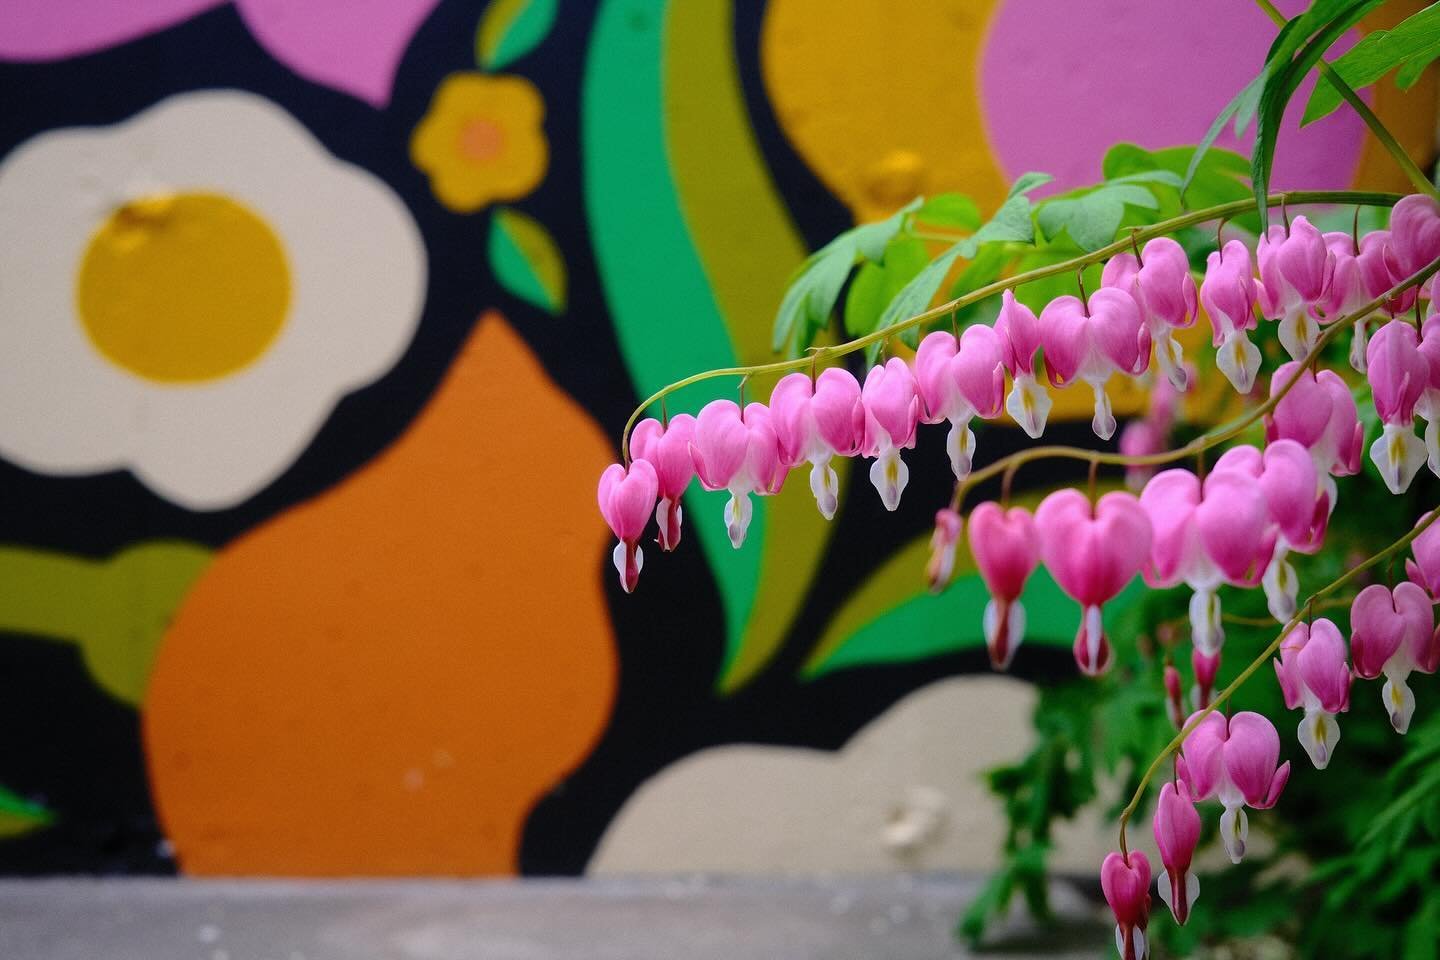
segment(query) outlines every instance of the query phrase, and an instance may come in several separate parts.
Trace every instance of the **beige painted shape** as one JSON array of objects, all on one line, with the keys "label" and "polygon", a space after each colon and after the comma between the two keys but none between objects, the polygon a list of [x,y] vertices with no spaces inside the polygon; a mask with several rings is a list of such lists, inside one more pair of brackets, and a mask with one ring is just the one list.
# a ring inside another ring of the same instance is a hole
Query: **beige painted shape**
[{"label": "beige painted shape", "polygon": [[[591,874],[680,871],[758,873],[866,872],[916,869],[981,870],[995,866],[1004,826],[998,801],[986,792],[981,776],[988,768],[1020,758],[1033,741],[1030,719],[1036,700],[1035,687],[1007,677],[979,675],[941,680],[909,695],[866,726],[838,754],[792,747],[737,745],[709,749],[680,760],[641,786],[610,825],[588,867]],[[1092,872],[1114,841],[1095,804],[1082,819],[1057,831],[1055,869]],[[907,854],[892,847],[897,839],[914,839],[920,837]]]}]

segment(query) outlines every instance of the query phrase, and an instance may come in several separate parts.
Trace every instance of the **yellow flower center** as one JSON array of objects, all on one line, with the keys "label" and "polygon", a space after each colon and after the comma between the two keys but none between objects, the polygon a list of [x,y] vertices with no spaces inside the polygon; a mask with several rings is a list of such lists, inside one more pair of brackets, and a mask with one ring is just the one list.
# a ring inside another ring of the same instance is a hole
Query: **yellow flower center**
[{"label": "yellow flower center", "polygon": [[472,118],[463,124],[460,130],[459,141],[460,153],[465,159],[474,163],[486,163],[496,158],[502,153],[505,143],[504,133],[499,125],[486,118]]},{"label": "yellow flower center", "polygon": [[291,293],[290,271],[279,238],[259,215],[226,196],[198,192],[146,196],[119,207],[96,229],[84,254],[76,280],[76,302],[82,325],[95,347],[111,362],[141,377],[160,382],[194,382],[219,378],[241,369],[259,357],[275,339],[286,319]]}]

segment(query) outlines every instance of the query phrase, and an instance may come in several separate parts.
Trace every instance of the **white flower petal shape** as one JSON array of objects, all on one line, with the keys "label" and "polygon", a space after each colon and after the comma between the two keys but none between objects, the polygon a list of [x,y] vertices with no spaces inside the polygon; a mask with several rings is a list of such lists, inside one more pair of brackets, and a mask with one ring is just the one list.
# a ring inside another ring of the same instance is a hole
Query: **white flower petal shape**
[{"label": "white flower petal shape", "polygon": [[113,127],[52,130],[25,142],[0,162],[0,396],[0,456],[37,472],[76,476],[128,468],[157,494],[193,510],[227,509],[274,482],[300,455],[343,396],[385,374],[409,347],[423,306],[427,269],[424,244],[406,206],[378,177],[333,157],[296,119],[267,99],[242,91],[211,90],[176,95]]}]

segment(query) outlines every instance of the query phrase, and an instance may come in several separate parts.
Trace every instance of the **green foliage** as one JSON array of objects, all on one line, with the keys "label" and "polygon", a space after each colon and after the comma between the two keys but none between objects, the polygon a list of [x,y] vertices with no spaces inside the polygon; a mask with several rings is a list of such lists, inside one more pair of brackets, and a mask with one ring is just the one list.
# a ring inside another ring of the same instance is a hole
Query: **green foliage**
[{"label": "green foliage", "polygon": [[1096,187],[1084,188],[1046,202],[1038,209],[1037,222],[1048,239],[1055,239],[1063,229],[1084,253],[1093,251],[1114,242],[1129,205],[1157,212],[1162,204],[1151,186],[1159,183],[1179,189],[1183,180],[1180,176],[1167,170],[1151,169],[1110,179]]},{"label": "green foliage", "polygon": [[772,349],[778,352],[789,346],[791,355],[803,353],[827,324],[843,286],[858,259],[878,263],[883,262],[888,244],[900,231],[907,219],[924,201],[918,198],[885,220],[859,226],[843,233],[806,259],[792,279],[782,300],[773,328]]},{"label": "green foliage", "polygon": [[[1429,6],[1409,17],[1392,29],[1369,33],[1347,52],[1332,62],[1331,67],[1352,89],[1359,89],[1372,84],[1394,69],[1401,68],[1396,85],[1405,90],[1416,82],[1424,68],[1440,54],[1440,2]],[[1303,115],[1302,124],[1308,124],[1333,112],[1340,104],[1342,98],[1334,85],[1322,77],[1314,88]]]}]

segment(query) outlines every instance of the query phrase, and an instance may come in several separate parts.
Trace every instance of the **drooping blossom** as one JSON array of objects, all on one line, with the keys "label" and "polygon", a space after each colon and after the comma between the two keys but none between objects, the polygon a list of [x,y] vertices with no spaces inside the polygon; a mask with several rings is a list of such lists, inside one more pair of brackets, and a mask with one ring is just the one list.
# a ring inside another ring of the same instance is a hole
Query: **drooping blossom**
[{"label": "drooping blossom", "polygon": [[1079,669],[1088,675],[1102,674],[1110,665],[1111,649],[1103,630],[1101,607],[1112,598],[1138,573],[1150,554],[1152,533],[1150,519],[1134,495],[1117,491],[1104,494],[1093,506],[1085,495],[1074,489],[1064,489],[1048,495],[1036,511],[1035,522],[1043,561],[1062,590],[1082,605],[1082,617],[1073,648]]},{"label": "drooping blossom", "polygon": [[1190,908],[1199,894],[1199,880],[1190,869],[1201,831],[1201,820],[1190,793],[1189,785],[1184,780],[1164,783],[1160,791],[1153,820],[1153,832],[1167,876],[1157,883],[1159,893],[1177,923],[1183,925],[1188,920]]},{"label": "drooping blossom", "polygon": [[769,409],[761,403],[748,403],[743,413],[734,401],[723,399],[709,402],[697,416],[691,450],[697,475],[706,491],[727,490],[732,494],[725,507],[724,519],[731,544],[737,549],[743,544],[753,512],[749,494],[771,495],[780,491],[786,475]]},{"label": "drooping blossom", "polygon": [[1298,727],[1298,738],[1317,769],[1326,769],[1340,735],[1336,714],[1348,711],[1351,678],[1345,641],[1333,621],[1322,618],[1309,624],[1302,622],[1296,625],[1285,638],[1280,647],[1280,659],[1273,661],[1287,709],[1304,709],[1304,715]]},{"label": "drooping blossom", "polygon": [[1167,716],[1173,726],[1178,730],[1183,726],[1187,713],[1184,707],[1183,682],[1179,671],[1172,661],[1167,660],[1163,669],[1163,684],[1166,691],[1166,704]]},{"label": "drooping blossom", "polygon": [[[1372,299],[1358,259],[1358,251],[1354,240],[1350,234],[1336,231],[1324,233],[1324,242],[1334,262],[1329,292],[1317,312],[1321,323],[1327,323],[1356,312]],[[1368,341],[1368,327],[1371,317],[1367,315],[1359,318],[1352,324],[1352,338],[1349,359],[1353,368],[1362,375],[1365,371],[1365,352]]]},{"label": "drooping blossom", "polygon": [[[1144,417],[1130,420],[1121,432],[1119,447],[1121,454],[1130,457],[1151,456],[1167,449],[1182,394],[1168,379],[1158,378],[1151,390],[1149,406]],[[1126,483],[1133,491],[1138,492],[1155,472],[1154,467],[1126,465]]]},{"label": "drooping blossom", "polygon": [[1429,313],[1422,326],[1419,347],[1420,352],[1427,362],[1429,370],[1427,384],[1414,408],[1415,414],[1426,420],[1426,428],[1423,434],[1429,468],[1440,476],[1440,315],[1436,315],[1436,305],[1432,300]]},{"label": "drooping blossom", "polygon": [[1419,351],[1419,339],[1413,326],[1404,320],[1395,319],[1381,327],[1370,341],[1367,351],[1367,377],[1371,386],[1376,410],[1383,425],[1382,435],[1370,446],[1370,456],[1391,492],[1396,494],[1404,493],[1427,458],[1425,443],[1414,434],[1413,421],[1416,405],[1429,386],[1430,372],[1429,359]]},{"label": "drooping blossom", "polygon": [[[1271,444],[1280,439],[1293,440],[1308,450],[1317,470],[1318,481],[1332,513],[1336,504],[1338,489],[1332,478],[1359,473],[1364,445],[1364,432],[1350,387],[1331,370],[1301,371],[1297,380],[1266,419],[1266,437]],[[1271,379],[1269,394],[1273,397],[1286,387],[1301,365],[1295,360],[1278,367]]]},{"label": "drooping blossom", "polygon": [[885,365],[872,367],[867,374],[862,390],[862,400],[865,412],[865,426],[861,453],[875,460],[870,469],[870,478],[887,510],[894,511],[908,482],[908,468],[901,458],[900,450],[914,447],[916,428],[920,415],[920,400],[917,396],[914,377],[908,365],[900,358],[891,358]]},{"label": "drooping blossom", "polygon": [[1242,241],[1236,239],[1228,241],[1219,251],[1211,253],[1207,260],[1207,270],[1200,289],[1200,299],[1212,324],[1213,344],[1217,349],[1216,364],[1241,394],[1250,393],[1261,362],[1260,350],[1249,340],[1246,331],[1256,328],[1257,320],[1255,311],[1256,289],[1250,252]]},{"label": "drooping blossom", "polygon": [[1264,534],[1265,542],[1274,542],[1274,549],[1261,581],[1271,614],[1280,622],[1288,621],[1295,614],[1298,579],[1287,557],[1290,550],[1312,555],[1322,547],[1330,513],[1330,503],[1320,484],[1314,463],[1306,449],[1294,440],[1278,439],[1269,443],[1263,453],[1252,446],[1242,445],[1227,451],[1217,460],[1212,476],[1225,471],[1235,471],[1254,482],[1264,495],[1270,519]]},{"label": "drooping blossom", "polygon": [[[1440,523],[1432,523],[1410,542],[1412,558],[1407,558],[1405,565],[1408,578],[1428,593],[1434,601],[1440,602]],[[1423,515],[1417,525],[1425,520]]]},{"label": "drooping blossom", "polygon": [[[1374,230],[1361,237],[1357,260],[1366,291],[1371,299],[1380,298],[1406,278],[1407,274],[1397,273],[1398,263],[1392,248],[1392,236],[1389,230]],[[1405,313],[1413,306],[1418,294],[1416,287],[1412,286],[1399,294],[1386,298],[1380,308],[1392,317]]]},{"label": "drooping blossom", "polygon": [[1104,858],[1100,873],[1102,892],[1116,919],[1116,948],[1122,960],[1143,960],[1149,956],[1149,944],[1146,937],[1151,901],[1149,890],[1151,879],[1151,868],[1144,851],[1130,850],[1127,855],[1112,851]]},{"label": "drooping blossom", "polygon": [[985,502],[976,507],[970,517],[970,546],[978,569],[991,595],[983,613],[983,626],[992,666],[998,670],[1007,669],[1024,635],[1025,611],[1019,599],[1029,576],[1040,562],[1040,541],[1034,517],[1021,506],[1005,510],[993,502]]},{"label": "drooping blossom", "polygon": [[1149,519],[1153,535],[1143,571],[1147,584],[1163,588],[1183,582],[1194,591],[1189,607],[1193,642],[1197,649],[1213,655],[1224,641],[1218,589],[1222,583],[1250,585],[1258,583],[1273,550],[1274,535],[1266,536],[1270,518],[1263,490],[1251,480],[1232,472],[1215,471],[1202,483],[1195,474],[1182,468],[1163,471],[1148,482],[1138,501]]},{"label": "drooping blossom", "polygon": [[1277,766],[1280,748],[1279,736],[1271,722],[1260,714],[1242,710],[1229,719],[1217,711],[1206,715],[1184,741],[1179,766],[1180,776],[1186,780],[1196,801],[1217,798],[1225,808],[1219,825],[1222,841],[1232,862],[1239,863],[1244,856],[1248,834],[1248,820],[1244,807],[1267,810],[1276,803],[1289,777],[1289,762]]},{"label": "drooping blossom", "polygon": [[1380,584],[1372,584],[1358,594],[1351,607],[1351,650],[1356,675],[1365,679],[1375,679],[1383,673],[1386,677],[1382,697],[1394,729],[1401,734],[1407,732],[1416,702],[1407,682],[1410,672],[1434,673],[1440,665],[1440,633],[1436,632],[1432,600],[1425,590],[1410,581],[1403,581],[1391,590]]},{"label": "drooping blossom", "polygon": [[1214,701],[1214,690],[1222,656],[1220,652],[1206,653],[1197,647],[1193,647],[1191,656],[1192,668],[1196,681],[1191,690],[1190,704],[1192,710],[1201,710],[1209,706]]},{"label": "drooping blossom", "polygon": [[947,507],[937,511],[935,526],[931,541],[931,556],[927,566],[927,579],[931,592],[939,593],[952,577],[958,541],[963,530],[963,519],[956,510]]},{"label": "drooping blossom", "polygon": [[1433,197],[1423,194],[1412,194],[1401,199],[1392,209],[1390,220],[1390,242],[1388,252],[1391,271],[1397,280],[1418,272],[1440,255],[1440,204]]},{"label": "drooping blossom", "polygon": [[970,473],[976,439],[969,425],[971,418],[994,419],[1004,406],[1005,387],[1002,340],[992,327],[979,324],[965,328],[958,341],[950,332],[938,331],[929,334],[920,344],[916,355],[914,372],[917,391],[922,401],[922,420],[927,423],[950,422],[947,449],[953,473],[958,481]]},{"label": "drooping blossom", "polygon": [[1303,216],[1297,216],[1289,228],[1274,224],[1257,243],[1260,284],[1257,290],[1260,305],[1265,317],[1279,322],[1278,334],[1282,345],[1293,359],[1303,359],[1312,349],[1319,334],[1318,324],[1311,312],[1323,308],[1329,295],[1335,260],[1319,230]]},{"label": "drooping blossom", "polygon": [[1102,286],[1119,288],[1130,294],[1140,308],[1154,346],[1156,358],[1162,373],[1174,390],[1183,392],[1187,389],[1189,380],[1180,343],[1173,336],[1174,329],[1192,326],[1198,314],[1196,286],[1190,272],[1189,258],[1179,243],[1169,237],[1156,237],[1147,242],[1140,255],[1124,253],[1112,257],[1105,265],[1102,276]]},{"label": "drooping blossom", "polygon": [[619,463],[612,464],[601,474],[597,494],[600,513],[619,541],[611,555],[624,591],[630,593],[635,589],[643,563],[643,553],[639,541],[654,509],[658,494],[659,482],[654,467],[647,460],[635,459],[628,468]]},{"label": "drooping blossom", "polygon": [[673,551],[680,543],[682,526],[682,497],[694,474],[694,464],[689,445],[694,438],[695,418],[682,412],[664,424],[648,417],[636,424],[631,437],[631,449],[636,459],[646,460],[654,467],[659,483],[659,500],[654,512],[658,530],[657,541],[664,552]]},{"label": "drooping blossom", "polygon": [[804,373],[789,374],[777,383],[770,400],[771,420],[776,434],[782,465],[789,468],[808,461],[811,465],[809,483],[820,513],[828,520],[833,518],[838,507],[838,477],[830,462],[833,456],[849,457],[858,453],[864,438],[864,410],[861,400],[861,387],[850,372],[839,367],[823,370],[813,383]]},{"label": "drooping blossom", "polygon": [[1106,441],[1114,434],[1116,423],[1105,385],[1116,372],[1133,375],[1143,372],[1148,366],[1151,346],[1149,329],[1143,323],[1140,308],[1129,294],[1118,288],[1102,287],[1085,300],[1069,295],[1058,297],[1045,306],[1039,318],[1048,377],[1052,385],[1059,387],[1081,380],[1090,386],[1094,395],[1093,431]]},{"label": "drooping blossom", "polygon": [[1035,358],[1042,345],[1039,321],[1029,308],[1015,299],[1011,290],[1002,292],[1002,304],[994,326],[1000,339],[1005,367],[1014,380],[1006,401],[1006,410],[1031,439],[1037,439],[1042,435],[1052,404],[1051,398],[1035,378]]}]

